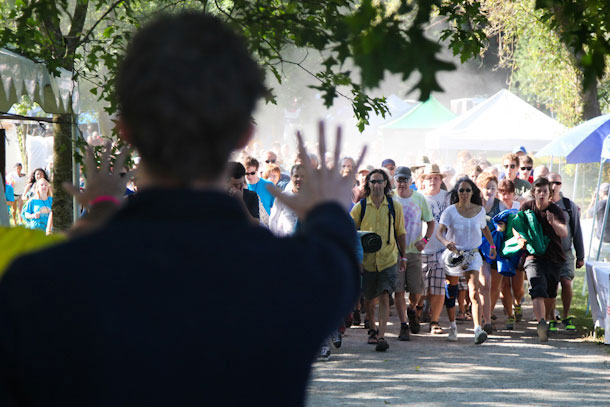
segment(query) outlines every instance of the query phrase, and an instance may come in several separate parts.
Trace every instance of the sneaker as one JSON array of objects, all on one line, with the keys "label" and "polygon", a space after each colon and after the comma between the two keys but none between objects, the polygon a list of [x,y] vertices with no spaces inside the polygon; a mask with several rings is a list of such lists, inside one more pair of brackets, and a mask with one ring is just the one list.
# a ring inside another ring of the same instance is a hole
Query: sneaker
[{"label": "sneaker", "polygon": [[506,329],[508,330],[512,330],[514,329],[515,319],[514,317],[509,317],[506,322]]},{"label": "sneaker", "polygon": [[558,332],[557,321],[554,320],[550,320],[548,326],[548,331],[553,333]]},{"label": "sneaker", "polygon": [[401,341],[409,341],[410,339],[409,329],[409,325],[405,324],[401,324],[400,331],[398,338]]},{"label": "sneaker", "polygon": [[488,335],[492,334],[493,330],[493,325],[489,323],[488,323],[484,325],[482,329]]},{"label": "sneaker", "polygon": [[384,338],[379,338],[375,350],[381,352],[385,351],[389,348],[389,344],[387,342]]},{"label": "sneaker", "polygon": [[516,322],[520,322],[522,319],[523,314],[521,305],[518,305],[514,307],[514,311]]},{"label": "sneaker", "polygon": [[575,331],[576,329],[575,325],[573,321],[573,317],[568,317],[562,320],[562,321],[564,329],[565,329],[568,331]]},{"label": "sneaker", "polygon": [[453,342],[457,342],[458,338],[457,327],[450,327],[449,332],[447,339],[448,341]]},{"label": "sneaker", "polygon": [[544,342],[548,341],[548,325],[544,319],[543,319],[538,323],[537,328],[537,332],[540,342]]},{"label": "sneaker", "polygon": [[[479,328],[479,329],[475,331],[474,339],[474,343],[478,345],[481,344],[487,340],[488,336],[487,332],[484,330]],[[486,324],[489,325],[491,324]]]},{"label": "sneaker", "polygon": [[420,332],[420,323],[415,311],[411,309],[407,308],[407,313],[409,322],[409,326],[412,334],[417,334]]},{"label": "sneaker", "polygon": [[327,346],[323,346],[320,351],[319,358],[321,360],[329,360],[330,358],[330,353],[331,355],[330,348]]},{"label": "sneaker", "polygon": [[352,326],[358,326],[361,324],[361,320],[360,311],[358,310],[354,310],[353,313],[353,317]]},{"label": "sneaker", "polygon": [[336,331],[331,334],[331,339],[332,343],[335,348],[340,348],[342,344],[342,337],[340,333]]}]

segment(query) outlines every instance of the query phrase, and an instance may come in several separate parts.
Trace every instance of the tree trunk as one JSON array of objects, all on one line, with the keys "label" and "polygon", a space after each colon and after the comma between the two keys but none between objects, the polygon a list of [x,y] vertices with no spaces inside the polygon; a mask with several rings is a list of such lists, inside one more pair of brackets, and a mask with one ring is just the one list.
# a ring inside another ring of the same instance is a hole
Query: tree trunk
[{"label": "tree trunk", "polygon": [[72,130],[71,125],[73,118],[73,114],[54,114],[53,117],[55,122],[53,126],[54,130],[54,146],[53,169],[53,203],[52,207],[53,213],[53,226],[55,231],[65,231],[69,229],[73,222],[73,200],[71,195],[64,191],[62,187],[62,182],[67,182],[72,183],[73,172],[72,163]]},{"label": "tree trunk", "polygon": [[[598,94],[598,86],[596,78],[586,89],[583,82],[583,91],[582,95],[583,103],[583,118],[585,121],[599,116],[601,115],[601,111]],[[582,78],[585,75],[581,75]]]}]

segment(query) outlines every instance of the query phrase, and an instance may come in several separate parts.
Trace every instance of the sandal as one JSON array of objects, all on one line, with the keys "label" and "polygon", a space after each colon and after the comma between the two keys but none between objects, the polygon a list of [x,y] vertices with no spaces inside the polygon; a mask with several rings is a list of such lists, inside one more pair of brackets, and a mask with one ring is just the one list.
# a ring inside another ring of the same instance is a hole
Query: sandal
[{"label": "sandal", "polygon": [[370,329],[369,330],[368,332],[369,336],[367,343],[370,344],[378,344],[378,340],[377,336],[378,334],[378,330],[374,330]]},{"label": "sandal", "polygon": [[470,311],[466,311],[464,317],[466,318],[463,320],[468,321],[472,321],[473,319],[472,315]]},{"label": "sandal", "polygon": [[466,317],[464,313],[460,311],[457,315],[456,318],[457,321],[465,321],[466,319]]},{"label": "sandal", "polygon": [[438,322],[435,321],[430,323],[430,333],[434,335],[439,335],[443,334],[443,331]]}]

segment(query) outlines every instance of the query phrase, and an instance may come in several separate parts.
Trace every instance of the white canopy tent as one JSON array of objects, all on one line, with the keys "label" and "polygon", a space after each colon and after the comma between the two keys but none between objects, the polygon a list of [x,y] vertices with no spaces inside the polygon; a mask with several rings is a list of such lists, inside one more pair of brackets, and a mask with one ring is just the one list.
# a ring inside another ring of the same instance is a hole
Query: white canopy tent
[{"label": "white canopy tent", "polygon": [[[0,115],[5,115],[14,104],[21,102],[23,95],[27,95],[32,101],[37,103],[47,113],[59,114],[66,113],[78,114],[79,98],[78,83],[73,80],[71,73],[63,69],[59,70],[60,75],[56,77],[50,74],[45,66],[5,49],[0,48]],[[0,225],[9,226],[8,215],[5,210],[0,210]],[[0,190],[0,208],[5,208],[6,204],[4,192],[4,185]]]},{"label": "white canopy tent", "polygon": [[426,139],[426,148],[432,150],[468,150],[511,151],[516,146],[525,146],[528,151],[536,151],[566,131],[565,127],[504,88],[483,102],[430,133]]}]

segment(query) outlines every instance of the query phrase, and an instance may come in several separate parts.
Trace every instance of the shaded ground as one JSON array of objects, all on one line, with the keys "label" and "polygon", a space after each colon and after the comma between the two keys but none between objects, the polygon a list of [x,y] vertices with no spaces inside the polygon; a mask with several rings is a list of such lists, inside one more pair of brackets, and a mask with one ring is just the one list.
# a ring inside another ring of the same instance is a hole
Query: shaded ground
[{"label": "shaded ground", "polygon": [[[401,342],[397,340],[399,323],[394,311],[386,337],[391,348],[386,352],[376,352],[374,345],[366,345],[366,331],[361,327],[347,329],[341,349],[332,349],[331,360],[315,363],[308,391],[307,406],[383,406],[387,405],[406,406],[492,406],[496,407],[551,406],[610,406],[610,347],[585,341],[565,331],[550,336],[549,343],[540,343],[536,335],[536,323],[530,320],[532,313],[529,302],[524,308],[524,321],[517,323],[514,331],[503,330],[505,319],[500,306],[494,311],[499,318],[495,325],[499,328],[484,344],[475,346],[473,342],[472,323],[458,324],[459,338],[457,343],[446,342],[446,335],[434,336],[427,333],[427,324],[422,324],[421,334],[411,336],[411,341]],[[448,332],[448,321],[441,319],[441,327]]]}]

